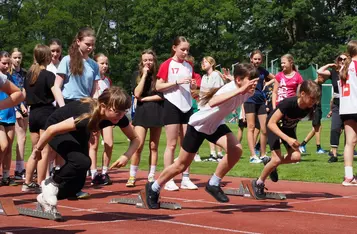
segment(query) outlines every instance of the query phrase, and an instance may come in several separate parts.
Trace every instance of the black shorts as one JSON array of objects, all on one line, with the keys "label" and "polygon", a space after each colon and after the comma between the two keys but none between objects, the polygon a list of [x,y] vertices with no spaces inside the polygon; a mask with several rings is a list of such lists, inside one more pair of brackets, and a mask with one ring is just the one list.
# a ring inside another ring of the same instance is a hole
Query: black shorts
[{"label": "black shorts", "polygon": [[357,122],[357,114],[342,114],[344,115],[340,115],[342,121],[344,122],[348,120],[355,120],[353,121]]},{"label": "black shorts", "polygon": [[29,120],[29,131],[33,133],[39,133],[41,129],[42,130],[45,130],[46,128],[46,124],[48,117],[57,109],[51,104],[49,105],[47,105],[39,107],[34,107],[36,108],[31,107],[30,111]]},{"label": "black shorts", "polygon": [[258,104],[245,102],[244,105],[244,110],[246,114],[253,113],[257,114],[255,115],[260,115],[267,114],[266,110],[266,106],[263,102],[263,104]]},{"label": "black shorts", "polygon": [[[239,128],[247,128],[247,122],[243,122],[243,120],[241,119],[239,119],[238,124]],[[260,123],[257,115],[255,115],[255,127],[256,129],[260,129]]]},{"label": "black shorts", "polygon": [[312,124],[313,127],[321,125],[322,112],[321,105],[315,105],[317,106],[313,109]]},{"label": "black shorts", "polygon": [[[269,129],[268,128],[267,133],[268,143],[270,147],[271,150],[280,150],[280,138]],[[297,139],[296,132],[296,128],[280,128],[280,130],[290,137],[296,139]],[[291,148],[289,144],[286,141],[282,140],[282,142],[286,148],[287,149]]]},{"label": "black shorts", "polygon": [[0,122],[0,125],[4,127],[16,126],[15,125],[15,123],[12,123]]},{"label": "black shorts", "polygon": [[205,139],[212,143],[216,143],[221,137],[231,132],[231,131],[227,125],[223,124],[221,124],[213,134],[209,135],[197,131],[193,126],[189,125],[187,126],[187,130],[183,140],[182,147],[184,150],[190,153],[196,153],[199,149],[202,143]]},{"label": "black shorts", "polygon": [[190,116],[193,114],[193,109],[191,108],[188,112],[184,113],[182,111],[169,101],[165,99],[164,102],[164,108],[163,119],[164,125],[177,124],[187,124],[189,121]]}]

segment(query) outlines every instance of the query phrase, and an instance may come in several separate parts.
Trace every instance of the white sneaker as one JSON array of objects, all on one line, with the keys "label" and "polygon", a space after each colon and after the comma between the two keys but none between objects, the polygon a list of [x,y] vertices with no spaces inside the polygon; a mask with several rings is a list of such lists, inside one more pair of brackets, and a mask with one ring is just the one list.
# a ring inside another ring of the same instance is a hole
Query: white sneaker
[{"label": "white sneaker", "polygon": [[194,161],[197,162],[201,162],[202,161],[199,154],[196,154],[194,157]]},{"label": "white sneaker", "polygon": [[56,206],[52,206],[49,204],[47,202],[43,197],[43,194],[42,193],[37,196],[37,201],[44,212],[57,213],[58,213]]},{"label": "white sneaker", "polygon": [[149,174],[148,177],[148,182],[154,182],[155,181],[155,177],[154,174]]},{"label": "white sneaker", "polygon": [[199,188],[188,178],[183,178],[181,184],[181,189],[193,190],[197,190]]},{"label": "white sneaker", "polygon": [[262,160],[262,162],[265,158],[269,158],[269,156],[265,155],[264,156],[260,156],[260,160]]},{"label": "white sneaker", "polygon": [[47,183],[45,182],[49,180],[48,179],[43,181],[42,180],[41,186],[43,199],[50,205],[52,206],[56,206],[57,205],[57,201],[58,187],[56,186],[52,183],[48,182]]},{"label": "white sneaker", "polygon": [[173,180],[169,180],[171,181],[168,181],[165,185],[164,189],[170,191],[178,191],[179,189],[179,188],[175,183]]},{"label": "white sneaker", "polygon": [[257,164],[262,163],[262,160],[255,156],[256,157],[250,157],[250,158],[249,162],[253,164]]}]

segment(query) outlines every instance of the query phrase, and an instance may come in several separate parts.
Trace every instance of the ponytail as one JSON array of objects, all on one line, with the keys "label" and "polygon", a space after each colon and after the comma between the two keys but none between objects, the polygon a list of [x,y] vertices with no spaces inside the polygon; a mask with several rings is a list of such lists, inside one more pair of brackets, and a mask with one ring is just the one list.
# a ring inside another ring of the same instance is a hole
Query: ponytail
[{"label": "ponytail", "polygon": [[99,124],[101,120],[100,115],[100,105],[98,101],[92,98],[88,97],[81,99],[81,103],[89,103],[90,107],[90,112],[86,113],[83,114],[76,118],[75,121],[76,124],[80,122],[85,119],[89,119],[87,127],[88,127],[89,131],[98,131],[99,129]]},{"label": "ponytail", "polygon": [[347,58],[345,62],[343,67],[342,68],[340,72],[340,79],[344,82],[346,82],[348,75],[348,70],[350,65],[352,61],[352,58],[349,56],[347,56]]},{"label": "ponytail", "polygon": [[352,57],[353,57],[357,56],[357,40],[352,40],[348,42],[347,47],[347,53],[348,55],[345,63],[343,68],[342,69],[340,73],[340,79],[345,82],[347,80],[348,72],[349,65],[350,65],[352,61]]},{"label": "ponytail", "polygon": [[33,64],[30,68],[31,78],[30,76],[29,84],[32,85],[36,82],[41,71],[41,70],[46,69],[46,67],[51,61],[51,52],[49,47],[45,45],[39,44],[37,44],[34,49],[33,54],[34,58],[34,62]]}]

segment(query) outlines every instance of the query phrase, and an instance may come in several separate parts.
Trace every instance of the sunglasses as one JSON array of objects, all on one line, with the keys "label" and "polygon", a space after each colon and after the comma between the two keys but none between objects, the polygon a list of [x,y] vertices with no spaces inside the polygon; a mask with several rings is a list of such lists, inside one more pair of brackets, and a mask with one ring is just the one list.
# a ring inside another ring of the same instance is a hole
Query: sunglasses
[{"label": "sunglasses", "polygon": [[344,61],[348,58],[344,58],[340,57],[339,56],[338,61]]}]

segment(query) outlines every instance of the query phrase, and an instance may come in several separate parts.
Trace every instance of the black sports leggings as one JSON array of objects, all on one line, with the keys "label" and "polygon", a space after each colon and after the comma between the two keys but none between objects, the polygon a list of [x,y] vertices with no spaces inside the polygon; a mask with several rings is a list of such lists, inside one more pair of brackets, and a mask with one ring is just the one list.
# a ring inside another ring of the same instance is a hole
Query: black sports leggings
[{"label": "black sports leggings", "polygon": [[66,133],[54,137],[48,144],[64,159],[66,163],[59,169],[61,170],[56,171],[53,177],[54,181],[59,184],[59,188],[58,199],[65,199],[70,197],[74,197],[83,187],[85,183],[87,170],[90,168],[91,162],[88,151],[88,142],[81,142],[77,141],[75,137],[70,133]]},{"label": "black sports leggings", "polygon": [[343,122],[341,119],[339,112],[339,99],[337,99],[335,98],[333,102],[332,109],[331,125],[330,136],[330,143],[331,147],[337,148],[339,145],[341,131],[344,127]]}]

